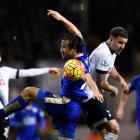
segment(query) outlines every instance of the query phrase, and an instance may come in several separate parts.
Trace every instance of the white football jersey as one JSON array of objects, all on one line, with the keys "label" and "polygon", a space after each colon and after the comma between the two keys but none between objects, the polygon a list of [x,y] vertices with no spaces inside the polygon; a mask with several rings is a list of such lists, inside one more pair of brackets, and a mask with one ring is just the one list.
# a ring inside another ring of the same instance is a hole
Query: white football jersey
[{"label": "white football jersey", "polygon": [[0,108],[4,107],[3,106],[4,104],[4,106],[8,104],[9,94],[9,80],[12,79],[16,79],[17,69],[12,68],[4,66],[2,67],[0,67]]},{"label": "white football jersey", "polygon": [[94,80],[95,80],[96,73],[96,69],[97,70],[103,71],[108,73],[108,77],[109,75],[109,74],[114,66],[115,58],[116,60],[116,55],[115,53],[111,53],[111,52],[106,42],[101,43],[91,54],[90,57],[89,56],[90,62],[91,74]]}]

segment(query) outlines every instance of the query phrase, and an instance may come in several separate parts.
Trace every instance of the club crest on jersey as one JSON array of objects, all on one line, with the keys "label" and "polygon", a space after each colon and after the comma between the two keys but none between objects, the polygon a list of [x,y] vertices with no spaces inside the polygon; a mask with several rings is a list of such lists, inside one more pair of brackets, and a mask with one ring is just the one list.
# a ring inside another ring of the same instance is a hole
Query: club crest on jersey
[{"label": "club crest on jersey", "polygon": [[101,64],[101,66],[108,67],[109,67],[109,62],[105,60],[105,62],[104,60]]}]

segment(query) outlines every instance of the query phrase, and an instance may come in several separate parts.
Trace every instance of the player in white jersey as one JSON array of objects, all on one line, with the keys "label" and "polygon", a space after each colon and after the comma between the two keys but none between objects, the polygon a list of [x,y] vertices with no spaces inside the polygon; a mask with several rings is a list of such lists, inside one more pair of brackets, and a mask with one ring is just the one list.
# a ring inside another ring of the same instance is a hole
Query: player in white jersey
[{"label": "player in white jersey", "polygon": [[[9,80],[12,79],[16,79],[26,77],[31,77],[40,75],[44,74],[49,73],[55,74],[56,76],[61,74],[60,73],[61,69],[55,67],[53,68],[54,67],[47,68],[49,67],[44,68],[40,68],[24,69],[18,69],[5,66],[1,66],[3,67],[0,67],[0,108],[4,108],[3,107],[8,104],[9,98]],[[5,128],[5,124],[2,124],[1,122],[0,127],[0,139],[3,139],[4,140],[7,135],[7,131],[8,130],[4,129]],[[2,59],[2,58],[0,55],[0,63]]]},{"label": "player in white jersey", "polygon": [[[91,74],[92,76],[96,81],[98,87],[101,91],[105,90],[110,92],[107,93],[110,93],[111,96],[114,97],[118,95],[118,88],[108,82],[108,77],[110,76],[119,81],[119,82],[122,87],[124,93],[128,93],[128,86],[124,79],[123,78],[117,71],[114,65],[115,61],[117,55],[121,53],[121,52],[125,47],[126,44],[128,40],[128,34],[126,30],[124,28],[120,27],[116,27],[111,30],[109,39],[105,42],[102,43],[91,53],[90,58]],[[118,125],[115,119],[112,119],[115,125]],[[108,137],[110,137],[109,134]]]},{"label": "player in white jersey", "polygon": [[111,72],[111,70],[114,66],[115,58],[116,60],[116,55],[115,53],[111,53],[111,52],[106,42],[101,43],[92,53],[91,52],[90,59],[91,73],[94,79],[96,79],[96,75],[97,71],[95,70],[101,70],[106,72],[109,74],[105,77],[107,78],[108,77],[110,72]]},{"label": "player in white jersey", "polygon": [[127,84],[121,75],[119,74],[114,65],[116,57],[116,55],[120,54],[123,49],[124,49],[126,44],[128,40],[128,34],[126,30],[124,28],[120,27],[116,27],[111,30],[109,39],[105,42],[101,43],[91,54],[90,57],[91,73],[94,79],[95,79],[98,86],[101,89],[109,91],[109,94],[110,92],[112,96],[116,96],[118,93],[118,89],[107,81],[109,75],[115,79],[118,80],[123,89],[123,92],[127,93],[128,91],[128,86]]}]

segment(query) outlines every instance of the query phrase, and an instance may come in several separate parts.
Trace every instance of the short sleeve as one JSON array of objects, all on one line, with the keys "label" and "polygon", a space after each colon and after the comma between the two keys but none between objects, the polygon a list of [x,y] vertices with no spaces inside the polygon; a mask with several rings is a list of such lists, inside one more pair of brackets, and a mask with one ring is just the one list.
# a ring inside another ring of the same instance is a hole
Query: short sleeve
[{"label": "short sleeve", "polygon": [[102,53],[96,55],[96,70],[107,71],[109,71],[111,67],[111,62],[109,58],[105,55],[103,53],[101,54]]}]

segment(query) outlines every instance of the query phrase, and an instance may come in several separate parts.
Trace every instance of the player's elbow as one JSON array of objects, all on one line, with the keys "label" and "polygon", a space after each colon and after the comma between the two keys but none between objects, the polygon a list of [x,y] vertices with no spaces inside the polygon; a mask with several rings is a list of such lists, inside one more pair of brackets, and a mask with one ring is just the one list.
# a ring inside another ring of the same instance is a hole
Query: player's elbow
[{"label": "player's elbow", "polygon": [[100,89],[104,89],[105,85],[106,85],[106,81],[98,81],[97,84],[99,88]]}]

